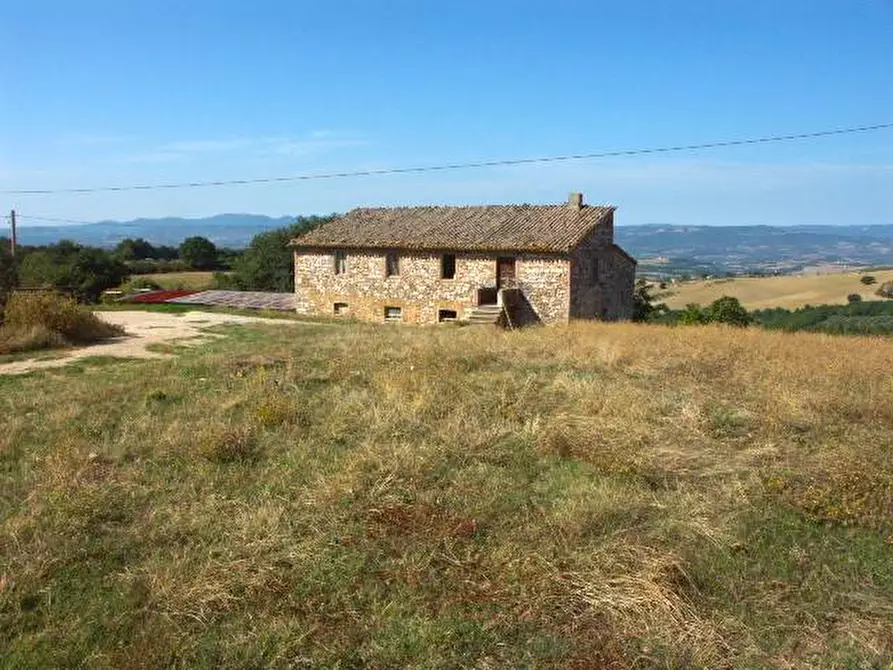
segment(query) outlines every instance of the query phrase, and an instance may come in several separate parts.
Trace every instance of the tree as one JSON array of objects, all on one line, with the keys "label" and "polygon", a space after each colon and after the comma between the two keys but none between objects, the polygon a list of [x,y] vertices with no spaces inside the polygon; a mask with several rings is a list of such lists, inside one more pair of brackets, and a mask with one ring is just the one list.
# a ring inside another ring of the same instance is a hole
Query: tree
[{"label": "tree", "polygon": [[632,320],[636,322],[642,322],[647,321],[653,316],[667,311],[667,306],[663,303],[654,304],[654,298],[650,293],[650,288],[647,282],[643,277],[636,281],[633,299],[633,315]]},{"label": "tree", "polygon": [[869,275],[865,275],[860,278],[860,282],[865,285],[871,285],[876,283],[877,281],[876,277]]},{"label": "tree", "polygon": [[119,286],[128,276],[129,272],[127,267],[118,259],[100,249],[87,247],[82,249],[74,256],[68,270],[68,274],[65,280],[74,290],[74,294],[80,301],[89,302],[97,302],[102,292],[107,289]]},{"label": "tree", "polygon": [[15,261],[8,249],[8,241],[4,238],[0,238],[0,323],[2,323],[4,308],[10,294],[17,284],[17,269]]},{"label": "tree", "polygon": [[255,236],[248,247],[234,263],[234,275],[232,281],[242,290],[256,290],[290,292],[294,290],[294,266],[293,253],[288,245],[292,239],[323,223],[333,219],[335,215],[323,217],[316,216],[308,217],[299,217],[290,226],[264,232]]},{"label": "tree", "polygon": [[120,259],[126,261],[133,260],[156,259],[156,249],[152,244],[142,238],[127,238],[119,242],[115,249],[115,253]]},{"label": "tree", "polygon": [[165,260],[170,261],[179,259],[179,251],[177,247],[163,245],[155,246],[154,257],[157,260]]},{"label": "tree", "polygon": [[708,322],[722,323],[735,326],[743,327],[751,324],[752,318],[741,304],[738,299],[730,296],[723,296],[712,303],[705,309],[705,315]]},{"label": "tree", "polygon": [[862,297],[860,294],[856,293],[852,293],[847,296],[847,300],[849,304],[860,302],[862,301]]},{"label": "tree", "polygon": [[128,275],[128,269],[121,260],[101,249],[82,246],[69,241],[63,241],[57,244],[29,254],[24,258],[19,267],[19,278],[22,285],[32,287],[42,287],[62,289],[73,293],[79,300],[87,302],[97,302],[103,290],[118,286]]},{"label": "tree", "polygon": [[39,288],[43,287],[50,288],[60,285],[60,276],[62,272],[62,267],[58,266],[52,252],[47,249],[30,253],[21,261],[19,268],[19,278],[22,286],[33,288]]},{"label": "tree", "polygon": [[213,269],[217,264],[217,248],[211,241],[206,238],[199,236],[195,236],[184,239],[179,248],[179,254],[181,259],[190,267],[195,269],[206,270]]},{"label": "tree", "polygon": [[876,293],[879,296],[887,298],[893,298],[893,281],[884,282],[877,290]]}]

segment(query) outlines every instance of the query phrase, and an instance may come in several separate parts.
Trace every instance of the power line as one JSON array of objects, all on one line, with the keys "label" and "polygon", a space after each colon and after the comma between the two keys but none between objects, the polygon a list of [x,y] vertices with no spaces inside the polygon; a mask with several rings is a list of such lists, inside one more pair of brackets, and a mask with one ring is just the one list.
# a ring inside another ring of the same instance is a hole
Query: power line
[{"label": "power line", "polygon": [[[66,223],[83,224],[90,224],[94,222],[65,218],[60,218],[41,216],[17,214],[17,218],[30,220],[52,222]],[[5,218],[9,218],[8,214]]]},{"label": "power line", "polygon": [[806,133],[779,135],[693,144],[539,157],[491,160],[423,166],[347,171],[261,178],[183,182],[163,184],[145,184],[80,188],[1,190],[0,194],[17,195],[87,194],[101,192],[113,192],[159,190],[263,184],[401,174],[430,172],[568,161],[667,153],[802,140],[883,130],[893,128],[893,122],[880,124],[843,128]]}]

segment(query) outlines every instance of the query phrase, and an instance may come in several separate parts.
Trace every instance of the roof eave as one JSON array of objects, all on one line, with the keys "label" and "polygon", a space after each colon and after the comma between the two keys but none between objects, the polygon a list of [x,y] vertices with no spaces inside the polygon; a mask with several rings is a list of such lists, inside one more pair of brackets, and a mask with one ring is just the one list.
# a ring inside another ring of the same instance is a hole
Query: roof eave
[{"label": "roof eave", "polygon": [[495,255],[504,254],[534,254],[556,256],[566,256],[570,254],[570,249],[561,248],[561,249],[538,247],[513,248],[509,247],[427,246],[419,246],[403,244],[380,244],[338,243],[300,243],[297,239],[289,243],[289,247],[296,251],[352,250],[359,251],[401,251],[415,253],[455,253]]},{"label": "roof eave", "polygon": [[628,260],[632,262],[636,266],[638,263],[637,259],[632,256],[616,243],[612,245],[614,250],[618,252]]}]

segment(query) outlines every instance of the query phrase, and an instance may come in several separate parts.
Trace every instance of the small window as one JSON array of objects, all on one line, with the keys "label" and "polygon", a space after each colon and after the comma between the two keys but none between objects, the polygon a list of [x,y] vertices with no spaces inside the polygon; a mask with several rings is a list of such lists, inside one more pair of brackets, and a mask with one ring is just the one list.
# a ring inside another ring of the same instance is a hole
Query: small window
[{"label": "small window", "polygon": [[448,309],[438,309],[438,322],[449,322],[457,320],[457,311]]},{"label": "small window", "polygon": [[349,307],[348,303],[340,302],[336,302],[333,306],[333,311],[334,315],[339,316],[343,316],[349,314]]},{"label": "small window", "polygon": [[599,281],[599,263],[598,258],[593,258],[591,265],[591,277],[590,277],[592,285],[597,285]]},{"label": "small window", "polygon": [[455,277],[456,265],[456,258],[454,254],[445,254],[442,256],[441,273],[441,277],[444,279],[452,279]]},{"label": "small window", "polygon": [[336,250],[334,253],[334,273],[337,275],[346,273],[346,252],[342,250]]},{"label": "small window", "polygon": [[391,252],[386,255],[386,276],[396,276],[400,274],[399,265],[399,258],[396,252]]},{"label": "small window", "polygon": [[384,316],[386,321],[402,321],[402,307],[386,306],[384,309]]}]

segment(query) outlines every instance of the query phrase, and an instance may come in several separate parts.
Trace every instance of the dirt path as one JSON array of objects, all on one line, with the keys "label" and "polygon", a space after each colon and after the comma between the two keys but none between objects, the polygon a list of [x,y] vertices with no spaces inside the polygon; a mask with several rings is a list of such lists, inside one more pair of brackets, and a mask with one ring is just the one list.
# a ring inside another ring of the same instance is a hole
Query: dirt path
[{"label": "dirt path", "polygon": [[[75,360],[96,356],[109,356],[127,358],[169,358],[168,354],[148,351],[147,346],[152,344],[175,343],[185,345],[197,344],[218,336],[203,330],[215,325],[264,323],[287,326],[304,324],[303,322],[219,313],[196,311],[179,314],[139,311],[122,311],[118,312],[96,312],[97,316],[109,322],[123,326],[127,332],[126,336],[95,345],[68,350],[61,350],[58,358],[39,360],[25,360],[0,364],[0,375],[20,374],[36,370],[63,366]],[[34,352],[37,357],[48,352]]]}]

